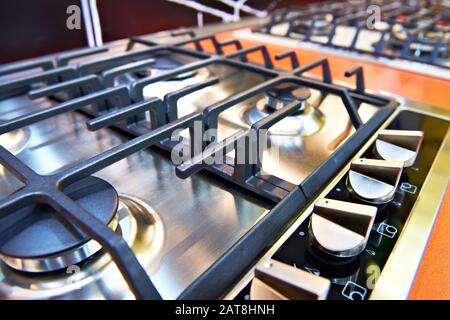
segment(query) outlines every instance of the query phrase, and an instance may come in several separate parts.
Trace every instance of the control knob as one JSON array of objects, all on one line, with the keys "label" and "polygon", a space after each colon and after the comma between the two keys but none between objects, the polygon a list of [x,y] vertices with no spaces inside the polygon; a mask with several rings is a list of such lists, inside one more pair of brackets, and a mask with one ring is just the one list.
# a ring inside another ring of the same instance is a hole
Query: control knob
[{"label": "control knob", "polygon": [[423,139],[423,131],[394,130],[384,130],[379,133],[374,145],[374,153],[378,159],[401,161],[405,167],[413,166]]},{"label": "control knob", "polygon": [[269,260],[256,266],[255,275],[250,288],[250,296],[252,300],[323,300],[327,297],[330,286],[330,281],[324,278],[275,260]]},{"label": "control knob", "polygon": [[403,167],[403,163],[399,161],[382,160],[374,159],[364,159],[360,158],[352,161],[348,174],[346,183],[349,190],[356,197],[364,201],[375,204],[381,204],[386,203],[392,200],[394,196],[396,188],[399,182]]},{"label": "control knob", "polygon": [[378,207],[324,198],[316,202],[310,219],[309,230],[309,241],[314,245],[323,251],[333,256],[340,257],[352,257],[357,255],[365,249],[375,218]]}]

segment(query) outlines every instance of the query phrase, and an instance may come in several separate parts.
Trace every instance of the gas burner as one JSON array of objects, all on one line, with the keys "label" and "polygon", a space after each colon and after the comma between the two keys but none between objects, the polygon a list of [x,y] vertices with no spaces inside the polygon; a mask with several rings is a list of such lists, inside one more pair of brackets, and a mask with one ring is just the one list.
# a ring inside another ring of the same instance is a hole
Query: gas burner
[{"label": "gas burner", "polygon": [[375,21],[373,24],[373,30],[380,31],[385,31],[389,29],[390,27],[389,23],[385,22],[387,21],[380,20],[379,21]]},{"label": "gas burner", "polygon": [[[48,299],[52,298],[79,299],[101,299],[103,291],[107,290],[111,299],[128,299],[132,297],[116,266],[108,254],[104,254],[101,250],[76,265],[72,264],[60,271],[47,272],[44,277],[36,277],[34,273],[24,272],[18,272],[4,264],[0,264],[0,274],[4,275],[5,279],[0,289],[0,293],[10,299]],[[130,195],[120,194],[118,198],[117,211],[114,216],[116,233],[123,237],[135,253],[143,267],[150,273],[154,271],[159,263],[164,242],[165,233],[162,221],[156,211],[143,201]],[[106,185],[104,181],[96,178],[97,182]],[[84,287],[80,293],[80,286]]]},{"label": "gas burner", "polygon": [[[415,55],[420,55],[421,53],[428,54],[432,52],[437,42],[440,38],[443,45],[450,43],[450,27],[439,27],[432,30],[425,30],[417,32],[416,38],[410,45],[410,50],[415,52]],[[393,45],[395,46],[402,47],[405,41],[407,41],[411,31],[403,26],[399,24],[395,24],[392,29],[392,40],[394,40]],[[444,45],[438,49],[441,54],[449,50]]]},{"label": "gas burner", "polygon": [[[130,72],[121,75],[115,78],[115,85],[127,85],[136,81],[143,78],[153,77],[158,76],[170,71],[181,67],[190,62],[186,60],[186,57],[176,55],[177,54],[157,54],[153,57],[156,62],[147,68],[138,71]],[[183,81],[188,81],[198,76],[199,70],[192,70],[187,72],[178,74],[170,78],[164,80],[163,83],[167,84],[167,86],[172,86],[171,82],[177,83]]]},{"label": "gas burner", "polygon": [[[431,52],[439,39],[442,39],[442,44],[450,44],[450,29],[446,31],[429,31],[419,32],[417,38],[418,36],[418,43],[413,43],[411,49],[420,51]],[[446,52],[449,48],[443,47],[439,48],[439,52]]]},{"label": "gas burner", "polygon": [[245,111],[243,115],[245,121],[250,125],[266,117],[275,111],[284,107],[294,101],[301,101],[301,106],[297,112],[291,116],[287,117],[274,125],[269,130],[272,134],[279,135],[290,135],[311,136],[320,130],[324,124],[324,116],[318,109],[308,102],[311,95],[310,90],[305,87],[297,87],[290,84],[282,84],[273,89],[266,92],[266,96],[258,101],[255,106]]},{"label": "gas burner", "polygon": [[[161,69],[158,65],[158,67],[153,67],[139,71],[127,73],[121,75],[117,77],[114,82],[115,85],[128,85],[142,78],[158,76],[167,72],[171,70],[165,66],[161,66]],[[185,73],[179,74],[171,78],[162,81],[163,83],[178,82],[188,80],[196,77],[199,72],[195,71],[190,71]]]},{"label": "gas burner", "polygon": [[12,153],[17,154],[21,152],[26,146],[29,140],[30,136],[30,132],[29,128],[25,127],[25,128],[18,129],[14,131],[8,132],[0,135],[0,145]]},{"label": "gas burner", "polygon": [[[79,230],[72,227],[57,217],[53,209],[46,205],[34,205],[25,208],[9,216],[2,219],[0,251],[0,258],[11,267],[18,270],[28,272],[44,272],[62,269],[79,262],[91,256],[100,250],[101,246]],[[115,230],[117,226],[116,212],[118,204],[118,197],[116,192],[110,184],[96,177],[88,177],[73,184],[65,189],[65,193],[82,207],[111,228]]]},{"label": "gas burner", "polygon": [[332,30],[333,15],[328,13],[324,14],[318,14],[313,16],[311,20],[301,21],[296,21],[296,24],[292,28],[291,32],[295,34],[306,36],[311,30],[310,36],[328,36]]},{"label": "gas burner", "polygon": [[[174,76],[145,87],[143,88],[144,97],[150,98],[155,97],[163,98],[167,94],[181,89],[188,86],[202,82],[210,78],[210,72],[205,68],[197,70],[193,70],[178,74]],[[138,71],[122,74],[116,77],[114,81],[114,85],[129,85],[142,78],[155,77],[163,74],[180,67],[184,64],[180,63],[168,63],[166,64],[155,64],[148,68]]]}]

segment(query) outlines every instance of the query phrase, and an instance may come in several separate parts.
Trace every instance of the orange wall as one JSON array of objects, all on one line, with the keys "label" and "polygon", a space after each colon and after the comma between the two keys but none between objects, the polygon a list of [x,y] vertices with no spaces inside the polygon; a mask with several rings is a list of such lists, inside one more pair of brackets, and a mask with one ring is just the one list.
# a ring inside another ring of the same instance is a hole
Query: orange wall
[{"label": "orange wall", "polygon": [[447,191],[436,222],[433,229],[428,245],[423,257],[410,294],[408,299],[450,299],[450,274],[449,270],[450,262],[450,238],[448,235],[450,228],[450,189],[448,186]]}]

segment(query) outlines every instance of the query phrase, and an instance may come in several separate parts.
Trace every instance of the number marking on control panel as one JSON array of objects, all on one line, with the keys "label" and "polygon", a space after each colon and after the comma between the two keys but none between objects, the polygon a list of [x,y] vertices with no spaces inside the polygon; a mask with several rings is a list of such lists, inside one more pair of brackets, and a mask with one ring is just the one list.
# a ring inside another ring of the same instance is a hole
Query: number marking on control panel
[{"label": "number marking on control panel", "polygon": [[418,187],[407,182],[403,182],[400,186],[400,189],[405,192],[412,194],[415,194],[417,191]]},{"label": "number marking on control panel", "polygon": [[378,226],[377,231],[378,233],[389,238],[394,238],[396,235],[398,231],[396,227],[383,222]]},{"label": "number marking on control panel", "polygon": [[344,297],[350,300],[364,300],[367,293],[367,289],[351,281],[348,281],[345,285],[341,293]]}]

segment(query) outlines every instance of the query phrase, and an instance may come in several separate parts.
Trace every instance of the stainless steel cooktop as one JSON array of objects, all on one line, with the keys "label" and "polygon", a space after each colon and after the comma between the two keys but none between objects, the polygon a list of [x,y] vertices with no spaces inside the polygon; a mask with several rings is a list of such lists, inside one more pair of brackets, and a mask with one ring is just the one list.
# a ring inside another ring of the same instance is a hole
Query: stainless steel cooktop
[{"label": "stainless steel cooktop", "polygon": [[[90,228],[80,225],[73,226],[58,215],[69,210],[69,203],[59,206],[60,196],[46,195],[34,191],[26,195],[27,204],[13,204],[8,200],[28,191],[29,184],[38,188],[40,180],[44,190],[55,181],[48,178],[100,165],[101,170],[88,169],[92,176],[60,188],[57,180],[57,192],[72,195],[72,200],[92,211],[130,247],[161,297],[168,300],[180,297],[218,297],[257,256],[288,224],[304,205],[337,171],[355,151],[355,145],[364,142],[399,104],[395,99],[364,89],[361,70],[357,68],[349,73],[359,79],[355,90],[351,84],[332,82],[327,60],[300,67],[290,52],[284,58],[291,58],[292,70],[276,70],[262,48],[240,49],[240,43],[234,53],[224,55],[215,37],[208,36],[217,47],[214,54],[182,47],[186,43],[198,43],[195,38],[172,45],[159,45],[143,39],[133,39],[128,46],[122,43],[86,52],[58,57],[59,65],[48,70],[31,72],[34,67],[48,64],[31,60],[31,66],[5,67],[0,88],[1,146],[13,154],[1,149],[0,214],[5,214],[0,233],[0,296],[4,298],[52,298],[123,299],[134,298],[130,283],[138,287],[136,275],[130,272],[128,282],[122,277],[125,271],[110,258],[97,242],[86,236]],[[245,173],[231,151],[224,164],[207,166],[205,152],[176,167],[171,158],[169,139],[179,127],[184,138],[189,136],[193,119],[213,130],[215,111],[218,116],[218,135],[212,145],[218,153],[228,137],[245,137],[254,128],[269,128],[267,149],[263,153],[261,168]],[[266,60],[264,66],[248,63],[247,54],[261,50]],[[11,172],[15,157],[28,167],[25,178]],[[313,77],[307,73],[315,67],[323,67],[323,78]],[[143,148],[142,140],[151,141]],[[160,114],[148,113],[155,108]]]}]

